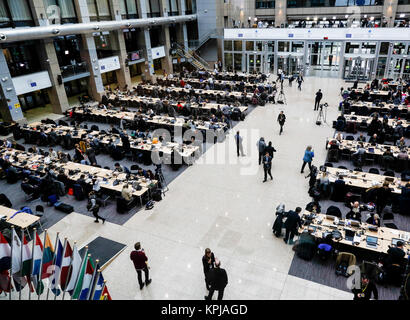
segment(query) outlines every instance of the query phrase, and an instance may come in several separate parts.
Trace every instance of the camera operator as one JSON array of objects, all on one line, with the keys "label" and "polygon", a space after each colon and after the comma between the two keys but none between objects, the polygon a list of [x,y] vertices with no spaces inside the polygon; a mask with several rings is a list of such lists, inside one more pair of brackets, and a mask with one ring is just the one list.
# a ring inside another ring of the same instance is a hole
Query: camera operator
[{"label": "camera operator", "polygon": [[314,111],[319,110],[320,102],[323,96],[323,92],[322,94],[321,89],[319,89],[317,93],[316,91],[315,103],[314,107]]}]

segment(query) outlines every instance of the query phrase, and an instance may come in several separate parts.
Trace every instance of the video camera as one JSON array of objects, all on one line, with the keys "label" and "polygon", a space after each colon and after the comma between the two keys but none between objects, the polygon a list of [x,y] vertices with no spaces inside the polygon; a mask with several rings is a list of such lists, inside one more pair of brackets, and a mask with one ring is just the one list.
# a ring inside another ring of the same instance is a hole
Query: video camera
[{"label": "video camera", "polygon": [[328,106],[328,104],[326,103],[322,104],[320,104],[320,109],[323,110],[323,107],[327,108]]}]

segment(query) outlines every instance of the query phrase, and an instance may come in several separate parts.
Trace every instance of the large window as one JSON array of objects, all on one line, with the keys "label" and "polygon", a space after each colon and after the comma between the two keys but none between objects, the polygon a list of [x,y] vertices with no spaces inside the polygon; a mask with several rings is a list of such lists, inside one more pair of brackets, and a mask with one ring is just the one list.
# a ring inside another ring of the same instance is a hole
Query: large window
[{"label": "large window", "polygon": [[104,33],[94,37],[98,59],[100,59],[113,56],[114,55],[115,45],[115,41],[114,43],[111,41],[110,34],[104,32]]},{"label": "large window", "polygon": [[275,8],[275,1],[269,0],[257,0],[255,3],[255,8],[258,9],[264,9]]},{"label": "large window", "polygon": [[47,15],[49,19],[52,24],[76,23],[77,21],[76,13],[74,5],[73,0],[44,0],[44,4]]},{"label": "large window", "polygon": [[123,19],[137,19],[138,17],[138,12],[137,1],[139,0],[119,0],[121,13]]},{"label": "large window", "polygon": [[0,28],[14,27],[33,26],[34,22],[32,16],[29,5],[27,0],[0,0]]},{"label": "large window", "polygon": [[41,69],[40,59],[38,55],[38,45],[34,42],[27,41],[24,43],[14,43],[6,46],[3,50],[8,66],[11,76],[14,77],[37,72],[42,70]]},{"label": "large window", "polygon": [[196,0],[186,0],[186,14],[195,14],[197,12],[196,7]]},{"label": "large window", "polygon": [[[329,1],[323,0],[313,0],[309,1],[303,0],[287,0],[287,7],[290,8],[313,7],[320,7],[355,6],[371,6],[378,5],[382,6],[384,0],[327,0]],[[261,1],[256,1],[259,2]]]},{"label": "large window", "polygon": [[59,36],[54,39],[54,44],[56,51],[57,56],[60,67],[72,65],[75,65],[82,62],[81,56],[80,52],[81,52],[80,46],[81,40],[80,36],[76,35],[70,35],[68,36]]},{"label": "large window", "polygon": [[169,0],[169,14],[170,16],[177,15],[179,14],[178,1],[179,0]]},{"label": "large window", "polygon": [[160,17],[161,13],[160,6],[160,0],[145,0],[146,2],[147,17]]},{"label": "large window", "polygon": [[93,21],[104,21],[111,20],[111,15],[108,0],[87,0],[87,4],[89,12],[90,20]]}]

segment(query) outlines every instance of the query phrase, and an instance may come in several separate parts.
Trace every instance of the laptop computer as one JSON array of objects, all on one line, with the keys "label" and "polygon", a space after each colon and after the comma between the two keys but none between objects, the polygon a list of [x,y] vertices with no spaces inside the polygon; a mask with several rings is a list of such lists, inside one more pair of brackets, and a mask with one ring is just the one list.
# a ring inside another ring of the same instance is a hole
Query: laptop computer
[{"label": "laptop computer", "polygon": [[368,148],[368,152],[370,153],[374,153],[375,149],[373,148]]},{"label": "laptop computer", "polygon": [[360,222],[356,220],[351,220],[350,223],[351,226],[354,227],[360,227]]},{"label": "laptop computer", "polygon": [[375,249],[377,248],[378,238],[376,237],[371,236],[367,236],[366,239],[366,246],[370,248]]},{"label": "laptop computer", "polygon": [[400,242],[405,243],[405,241],[401,239],[395,238],[393,238],[392,241],[392,245],[396,246],[398,241],[402,241]]},{"label": "laptop computer", "polygon": [[355,231],[347,228],[344,229],[345,233],[345,240],[349,241],[353,241],[355,234],[356,234]]},{"label": "laptop computer", "polygon": [[326,219],[328,219],[334,221],[336,217],[337,216],[330,215],[326,215]]}]

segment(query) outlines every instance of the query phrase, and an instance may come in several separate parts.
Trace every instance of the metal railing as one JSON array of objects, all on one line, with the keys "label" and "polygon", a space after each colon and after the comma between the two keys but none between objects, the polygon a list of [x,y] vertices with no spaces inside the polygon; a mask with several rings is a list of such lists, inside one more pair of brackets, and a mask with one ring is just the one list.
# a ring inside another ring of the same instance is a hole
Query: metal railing
[{"label": "metal railing", "polygon": [[89,72],[88,67],[86,62],[80,62],[82,63],[77,63],[72,65],[64,66],[60,67],[62,77],[65,78],[70,77],[84,73],[85,73]]},{"label": "metal railing", "polygon": [[[184,46],[181,45],[177,43],[174,43],[176,49],[176,53],[181,56],[187,58],[189,62],[197,68],[202,68],[208,70],[212,70],[212,69],[206,61],[198,55],[192,50],[185,50]],[[193,61],[189,61],[190,58]]]},{"label": "metal railing", "polygon": [[212,38],[216,38],[220,36],[223,36],[223,29],[218,29],[216,28],[209,31],[209,32],[203,35],[202,36],[200,39],[194,40],[189,40],[188,43],[190,49],[196,50],[202,46],[204,44],[210,39]]}]

